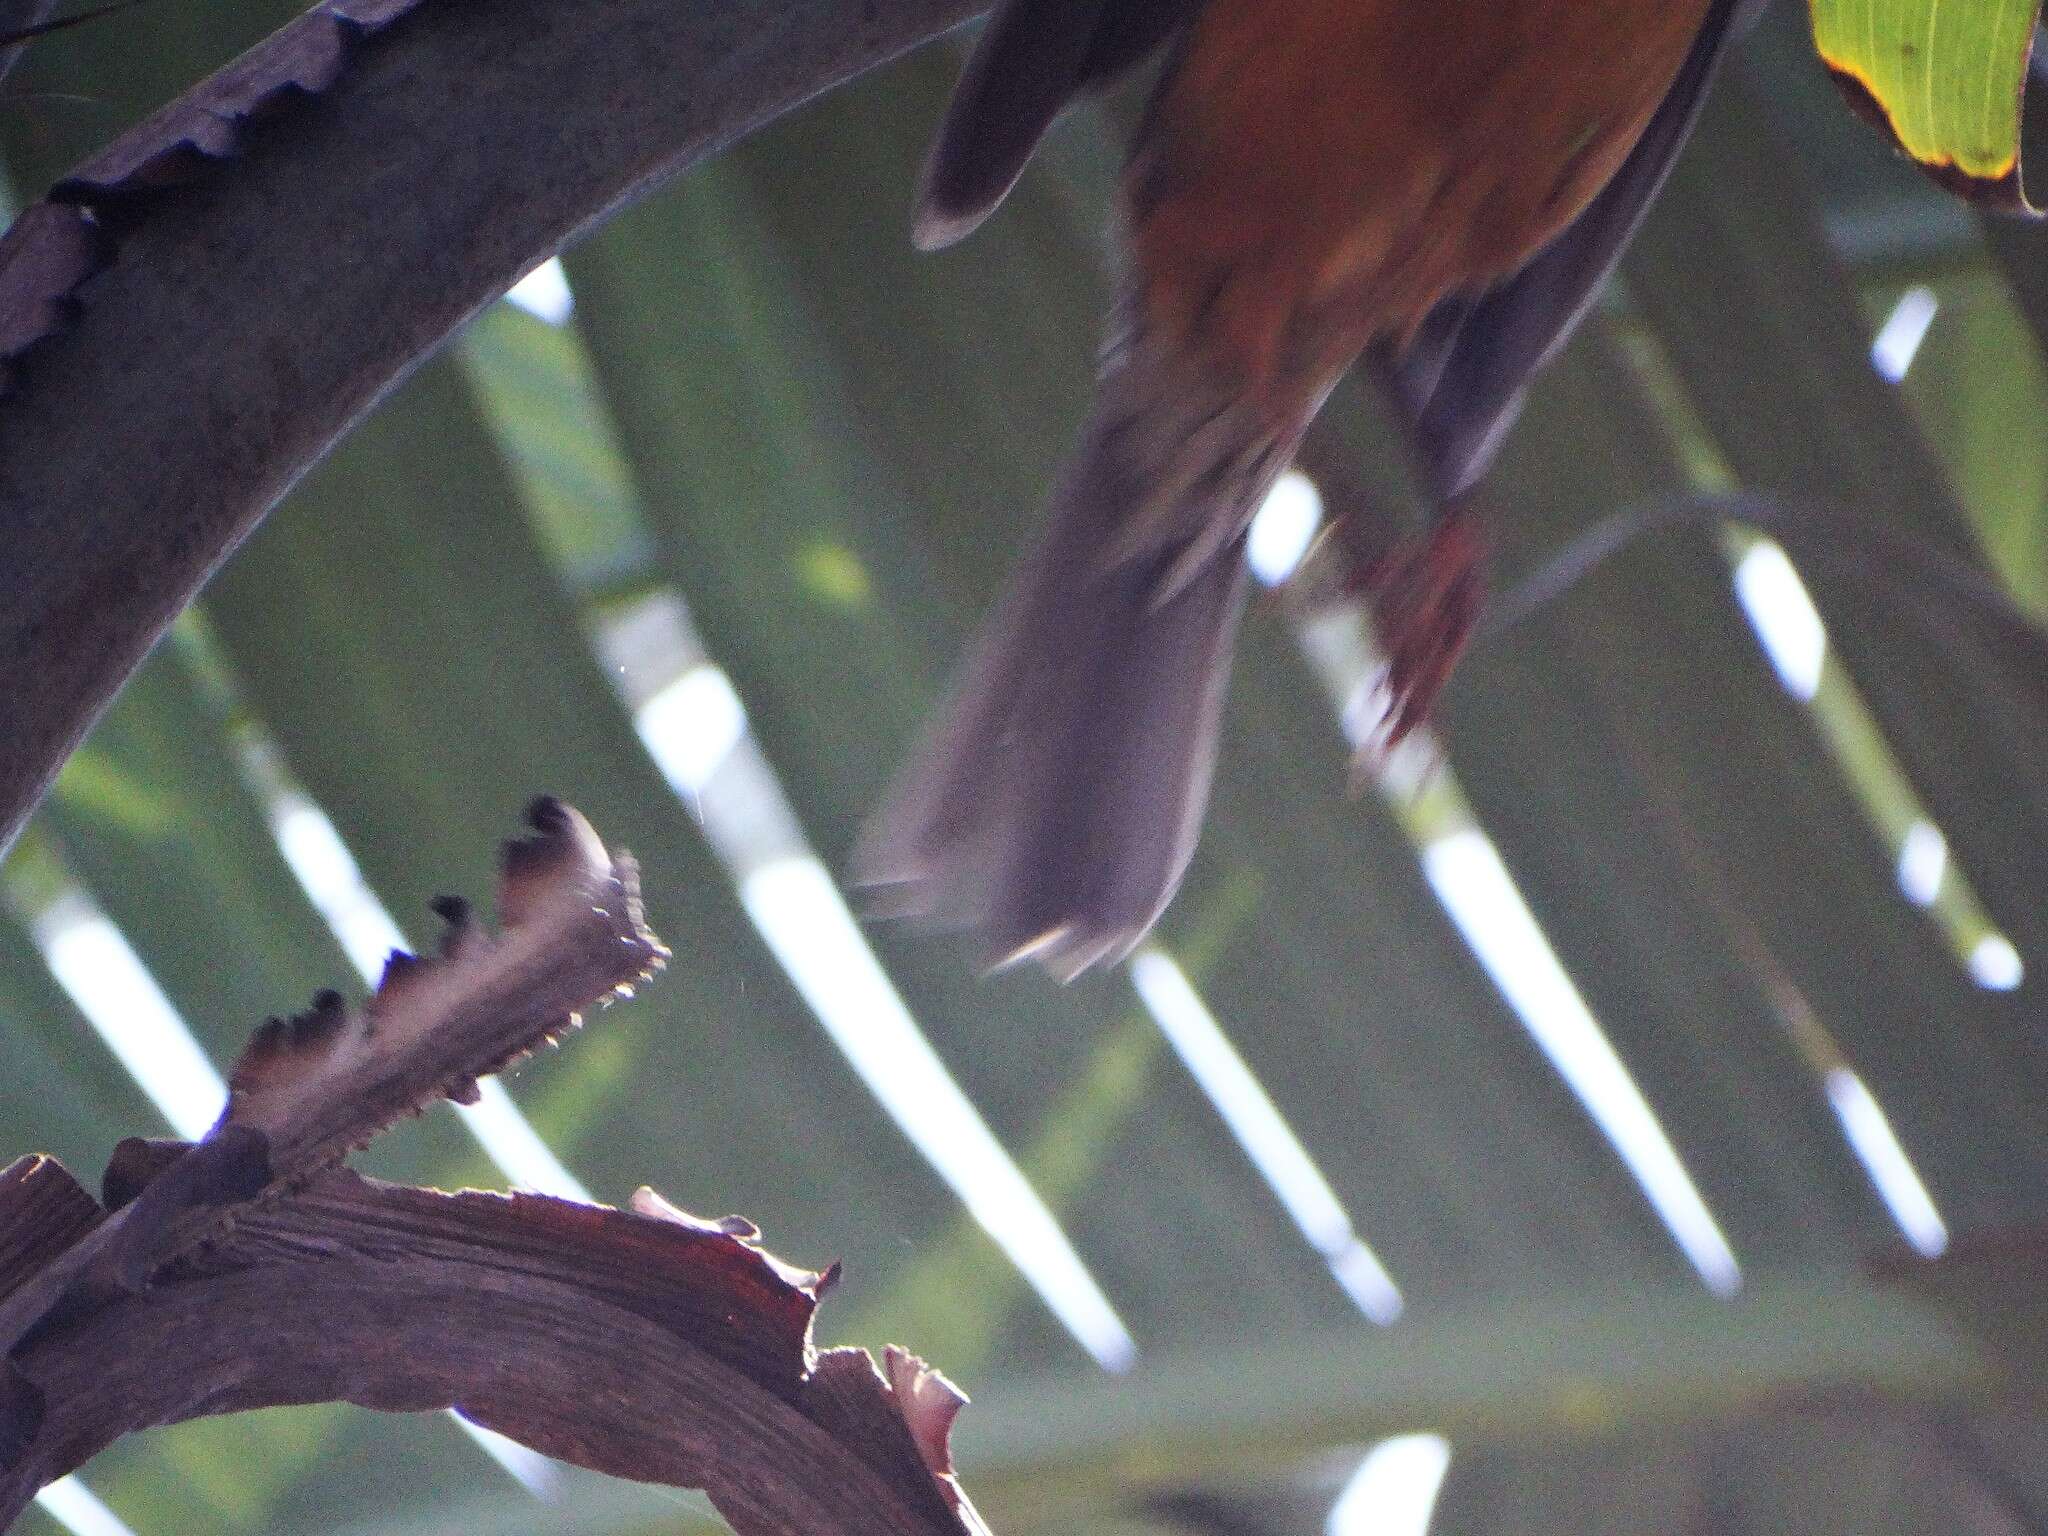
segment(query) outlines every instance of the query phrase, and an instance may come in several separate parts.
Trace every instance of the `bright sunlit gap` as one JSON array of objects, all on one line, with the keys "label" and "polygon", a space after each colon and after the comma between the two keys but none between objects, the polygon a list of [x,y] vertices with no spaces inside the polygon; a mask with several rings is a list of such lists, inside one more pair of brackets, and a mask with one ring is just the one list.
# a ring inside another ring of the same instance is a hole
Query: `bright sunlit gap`
[{"label": "bright sunlit gap", "polygon": [[1427,1536],[1437,1500],[1452,1459],[1452,1445],[1441,1435],[1423,1433],[1398,1436],[1381,1441],[1369,1451],[1333,1505],[1325,1522],[1325,1536]]},{"label": "bright sunlit gap", "polygon": [[1988,990],[2009,991],[2017,989],[2024,981],[2024,968],[2019,954],[2009,939],[1998,933],[1981,938],[1972,949],[1967,962],[1969,973],[1978,985]]},{"label": "bright sunlit gap", "polygon": [[561,1467],[550,1458],[502,1434],[470,1421],[454,1408],[446,1410],[447,1417],[505,1472],[536,1498],[553,1501],[561,1492]]},{"label": "bright sunlit gap", "polygon": [[[1502,995],[1637,1181],[1655,1211],[1710,1290],[1726,1295],[1740,1286],[1741,1274],[1732,1250],[1647,1104],[1545,939],[1489,839],[1478,827],[1440,747],[1419,729],[1408,740],[1429,747],[1426,758],[1365,754],[1376,783],[1415,845],[1435,894]],[[1297,639],[1336,708],[1346,738],[1357,748],[1368,740],[1380,713],[1379,683],[1385,664],[1360,616],[1334,611],[1297,625]]]},{"label": "bright sunlit gap", "polygon": [[723,669],[701,662],[655,693],[635,713],[635,726],[642,742],[673,790],[694,803],[746,733],[745,710]]},{"label": "bright sunlit gap", "polygon": [[[744,705],[697,635],[679,589],[664,584],[633,602],[588,609],[591,641],[608,679],[634,718],[644,749],[696,818],[705,840],[738,886],[757,927],[867,1086],[1084,1348],[1112,1370],[1131,1362],[1134,1342],[1054,1219],[938,1062],[819,865],[775,771],[747,732]],[[580,406],[579,429],[607,460],[621,490],[628,522],[638,522],[630,471],[619,454],[617,439],[592,397]],[[507,440],[524,476],[540,481],[545,466]],[[919,1062],[916,1091],[903,1089],[904,1062]],[[840,563],[832,576],[842,594],[849,571]],[[562,337],[572,355],[581,351],[573,330]],[[853,590],[865,579],[849,555]],[[583,356],[574,367],[586,379],[594,376]]]},{"label": "bright sunlit gap", "polygon": [[48,1484],[37,1493],[35,1501],[49,1517],[77,1536],[134,1536],[134,1532],[74,1475],[67,1475]]},{"label": "bright sunlit gap", "polygon": [[1889,382],[1897,384],[1905,378],[1927,335],[1940,307],[1936,294],[1927,286],[1914,286],[1903,294],[1878,332],[1871,349],[1871,363],[1876,372]]},{"label": "bright sunlit gap", "polygon": [[1827,649],[1825,626],[1807,590],[1784,550],[1774,542],[1761,539],[1742,556],[1733,576],[1737,596],[1772,665],[1786,689],[1801,700],[1811,701],[1819,691]]},{"label": "bright sunlit gap", "polygon": [[596,1203],[589,1189],[564,1165],[520,1109],[498,1077],[479,1079],[475,1104],[454,1106],[466,1129],[512,1186],[585,1204]]},{"label": "bright sunlit gap", "polygon": [[[1812,704],[1820,693],[1828,644],[1823,620],[1785,551],[1770,540],[1757,540],[1740,558],[1733,573],[1737,596],[1786,690]],[[1989,990],[2015,990],[2025,978],[2021,957],[2004,934],[1983,931],[1989,924],[1959,871],[1952,871],[1944,834],[1922,815],[1915,815],[1899,839],[1897,877],[1902,894],[1919,908],[1934,909],[1976,984]],[[1860,703],[1839,701],[1832,713],[1822,699],[1815,709],[1815,718],[1832,740],[1849,775],[1880,826],[1887,826],[1888,805],[1914,798],[1902,772],[1886,758],[1876,771],[1875,789],[1870,771],[1856,773],[1856,765],[1885,755],[1874,725],[1859,720]]]},{"label": "bright sunlit gap", "polygon": [[1726,1296],[1740,1288],[1741,1272],[1731,1248],[1650,1107],[1541,932],[1490,840],[1474,829],[1444,835],[1422,849],[1422,863],[1429,882],[1478,959],[1539,1046],[1628,1167],[1668,1231],[1711,1291]]},{"label": "bright sunlit gap", "polygon": [[1257,579],[1266,586],[1276,586],[1291,577],[1313,543],[1324,517],[1322,499],[1315,485],[1300,472],[1290,470],[1278,478],[1249,526],[1245,559]]},{"label": "bright sunlit gap", "polygon": [[[363,877],[355,859],[326,813],[302,792],[284,788],[273,795],[268,808],[275,840],[290,870],[365,982],[375,987],[391,952],[410,948],[397,924]],[[571,1174],[525,1118],[497,1077],[480,1079],[476,1104],[454,1106],[469,1132],[512,1185],[590,1204],[590,1190]]]},{"label": "bright sunlit gap", "polygon": [[1860,1077],[1848,1068],[1836,1067],[1824,1076],[1826,1096],[1853,1150],[1903,1234],[1919,1253],[1932,1259],[1948,1247],[1949,1231],[1916,1169],[1897,1138],[1883,1110]]},{"label": "bright sunlit gap", "polygon": [[1324,1257],[1334,1277],[1369,1320],[1385,1326],[1395,1321],[1403,1309],[1403,1296],[1375,1254],[1361,1240],[1337,1196],[1268,1095],[1250,1071],[1180,967],[1160,950],[1146,949],[1131,960],[1130,980],[1148,1012],[1310,1245]]},{"label": "bright sunlit gap", "polygon": [[1108,1371],[1125,1371],[1136,1359],[1135,1342],[1053,1216],[961,1091],[914,1022],[862,936],[825,867],[813,857],[798,856],[767,863],[743,878],[741,902],[769,947],[870,1091],[1088,1353]]},{"label": "bright sunlit gap", "polygon": [[748,734],[744,707],[723,669],[706,660],[679,593],[667,589],[608,620],[597,641],[650,756],[677,794],[698,814],[706,839],[738,884],[744,908],[774,955],[869,1091],[1081,1346],[1106,1369],[1123,1370],[1135,1359],[1135,1342],[1055,1219],[946,1070],[876,959],[823,865],[815,857],[773,770]]},{"label": "bright sunlit gap", "polygon": [[551,325],[565,325],[573,311],[574,300],[562,264],[558,258],[551,257],[534,268],[516,283],[505,295],[506,301]]},{"label": "bright sunlit gap", "polygon": [[402,933],[360,874],[359,868],[329,818],[305,796],[288,792],[279,796],[269,808],[273,836],[291,872],[359,974],[374,985],[390,953],[407,948]]},{"label": "bright sunlit gap", "polygon": [[[746,730],[745,706],[696,633],[679,589],[666,583],[632,601],[588,609],[591,641],[649,756],[695,817],[705,840],[737,885],[757,929],[872,1093],[1086,1350],[1106,1367],[1121,1368],[1134,1357],[1134,1342],[1047,1208],[1000,1147],[926,1042],[819,865],[775,771]],[[593,395],[577,424],[617,477],[628,521],[636,521],[631,473]],[[509,443],[526,475],[538,479],[544,466]],[[847,555],[855,590],[864,582],[857,560]],[[842,595],[849,572],[842,563],[832,573]],[[914,1063],[915,1089],[904,1088],[905,1063]],[[572,355],[581,350],[573,331],[563,338]],[[587,357],[575,367],[590,378]]]},{"label": "bright sunlit gap", "polygon": [[1914,905],[1930,907],[1938,898],[1947,868],[1947,847],[1945,838],[1937,828],[1925,820],[1916,820],[1909,827],[1901,842],[1897,868],[1897,878],[1901,891]]},{"label": "bright sunlit gap", "polygon": [[226,1102],[226,1085],[189,1029],[118,928],[82,889],[73,887],[50,903],[30,924],[32,937],[53,976],[122,1065],[180,1138],[199,1141],[219,1117]]}]

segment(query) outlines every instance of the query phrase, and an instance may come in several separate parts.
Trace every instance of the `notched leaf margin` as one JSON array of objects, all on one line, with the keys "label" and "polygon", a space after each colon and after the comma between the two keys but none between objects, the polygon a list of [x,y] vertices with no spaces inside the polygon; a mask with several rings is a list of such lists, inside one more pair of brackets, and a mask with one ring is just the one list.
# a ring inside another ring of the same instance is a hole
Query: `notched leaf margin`
[{"label": "notched leaf margin", "polygon": [[127,132],[56,185],[45,199],[25,209],[0,238],[0,394],[11,386],[14,362],[36,344],[69,326],[88,280],[116,258],[123,216],[148,195],[190,180],[236,153],[249,126],[285,111],[291,100],[325,93],[343,75],[352,49],[397,21],[425,0],[326,0]]},{"label": "notched leaf margin", "polygon": [[[30,1157],[0,1171],[0,1526],[45,1482],[131,1429],[242,1409],[335,1398],[395,1411],[451,1406],[532,1446],[602,1472],[704,1488],[745,1536],[807,1531],[988,1536],[953,1472],[949,1432],[965,1396],[915,1355],[814,1347],[814,1311],[839,1271],[810,1272],[775,1258],[745,1218],[698,1219],[643,1187],[624,1211],[538,1195],[442,1192],[384,1184],[337,1166],[347,1150],[437,1094],[473,1096],[476,1078],[568,1028],[578,1008],[628,990],[667,958],[641,916],[635,868],[560,801],[540,799],[527,812],[534,834],[505,847],[497,935],[485,933],[462,901],[436,903],[447,927],[436,956],[394,955],[376,994],[356,1009],[325,993],[305,1013],[261,1027],[232,1072],[228,1110],[199,1144],[130,1138],[117,1148],[103,1179],[104,1208],[54,1160]],[[611,1407],[590,1414],[593,1391]]]},{"label": "notched leaf margin", "polygon": [[355,1010],[330,993],[290,1020],[272,1019],[258,1030],[231,1073],[228,1105],[216,1126],[197,1145],[129,1140],[117,1148],[103,1183],[111,1216],[0,1296],[0,1350],[14,1348],[75,1293],[140,1290],[155,1270],[221,1231],[237,1207],[289,1188],[341,1159],[401,1117],[424,1110],[436,1097],[474,1098],[477,1081],[577,1026],[582,1009],[625,994],[665,963],[669,952],[645,925],[633,860],[609,853],[582,815],[557,800],[542,797],[527,810],[534,835],[506,845],[499,897],[501,932],[487,935],[460,901],[438,904],[447,926],[437,955],[426,960],[395,952],[374,995]]},{"label": "notched leaf margin", "polygon": [[506,846],[498,902],[501,932],[484,932],[465,902],[444,897],[435,907],[445,926],[435,956],[422,958],[394,951],[372,998],[351,1010],[336,993],[323,993],[301,1015],[269,1021],[257,1031],[231,1072],[229,1101],[219,1129],[241,1127],[261,1132],[281,1177],[330,1163],[437,1096],[473,1103],[478,1081],[578,1026],[582,1008],[625,996],[667,962],[668,951],[646,926],[633,860],[609,853],[580,813],[545,797],[527,811],[535,835]]}]

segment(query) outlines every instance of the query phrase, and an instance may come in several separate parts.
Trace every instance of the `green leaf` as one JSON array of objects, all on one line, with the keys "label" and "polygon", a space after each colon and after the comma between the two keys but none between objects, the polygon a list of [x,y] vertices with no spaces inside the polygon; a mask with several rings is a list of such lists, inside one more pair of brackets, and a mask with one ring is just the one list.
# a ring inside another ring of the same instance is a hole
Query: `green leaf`
[{"label": "green leaf", "polygon": [[1964,197],[2014,211],[2032,211],[2022,191],[2020,163],[2021,99],[2041,0],[1812,0],[1815,42],[1822,59],[1854,108],[1878,125],[1937,182]]}]

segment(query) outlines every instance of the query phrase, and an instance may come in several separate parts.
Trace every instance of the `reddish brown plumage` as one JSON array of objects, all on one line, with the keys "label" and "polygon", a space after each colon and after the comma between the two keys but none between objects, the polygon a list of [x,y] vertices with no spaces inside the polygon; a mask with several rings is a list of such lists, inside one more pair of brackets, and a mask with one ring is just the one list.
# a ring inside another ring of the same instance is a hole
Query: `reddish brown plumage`
[{"label": "reddish brown plumage", "polygon": [[1274,397],[1276,414],[1316,401],[1371,340],[1407,339],[1443,296],[1488,286],[1520,266],[1568,223],[1622,162],[1666,92],[1708,9],[1702,0],[1207,0],[1163,79],[1133,156],[1125,191],[1146,330],[1197,366]]},{"label": "reddish brown plumage", "polygon": [[[1128,951],[1158,916],[1191,855],[1213,761],[1221,695],[1242,588],[1239,547],[1244,528],[1330,389],[1369,343],[1405,347],[1439,301],[1478,296],[1521,267],[1579,215],[1634,149],[1712,13],[1725,27],[1729,0],[1006,0],[968,69],[928,175],[919,237],[938,244],[970,230],[1005,190],[1062,101],[1131,60],[1135,40],[1167,40],[1168,60],[1132,155],[1123,197],[1134,262],[1105,359],[1094,415],[1054,497],[1046,529],[977,648],[955,702],[904,775],[862,849],[855,873],[892,890],[895,907],[981,928],[996,959],[1036,953],[1063,975]],[[1415,586],[1430,623],[1476,600],[1471,580],[1440,559],[1449,576]],[[1411,690],[1438,684],[1456,644],[1412,647]]]}]

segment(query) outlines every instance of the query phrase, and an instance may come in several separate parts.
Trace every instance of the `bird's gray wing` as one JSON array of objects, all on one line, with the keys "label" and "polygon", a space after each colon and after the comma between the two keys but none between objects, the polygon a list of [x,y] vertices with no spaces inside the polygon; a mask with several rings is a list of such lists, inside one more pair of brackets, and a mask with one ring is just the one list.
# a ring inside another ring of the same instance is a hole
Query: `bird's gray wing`
[{"label": "bird's gray wing", "polygon": [[928,161],[916,213],[915,240],[927,250],[964,238],[1000,203],[1022,171],[1047,128],[1077,96],[1110,83],[1151,54],[1195,15],[1203,0],[1002,0],[984,27],[955,90]]},{"label": "bird's gray wing", "polygon": [[1694,126],[1715,72],[1729,47],[1754,24],[1770,0],[1717,0],[1660,109],[1614,179],[1558,237],[1508,281],[1484,294],[1446,299],[1430,316],[1413,343],[1391,370],[1398,396],[1408,415],[1421,461],[1439,498],[1449,500],[1483,477],[1520,409],[1526,385],[1575,331],[1645,216]]}]

